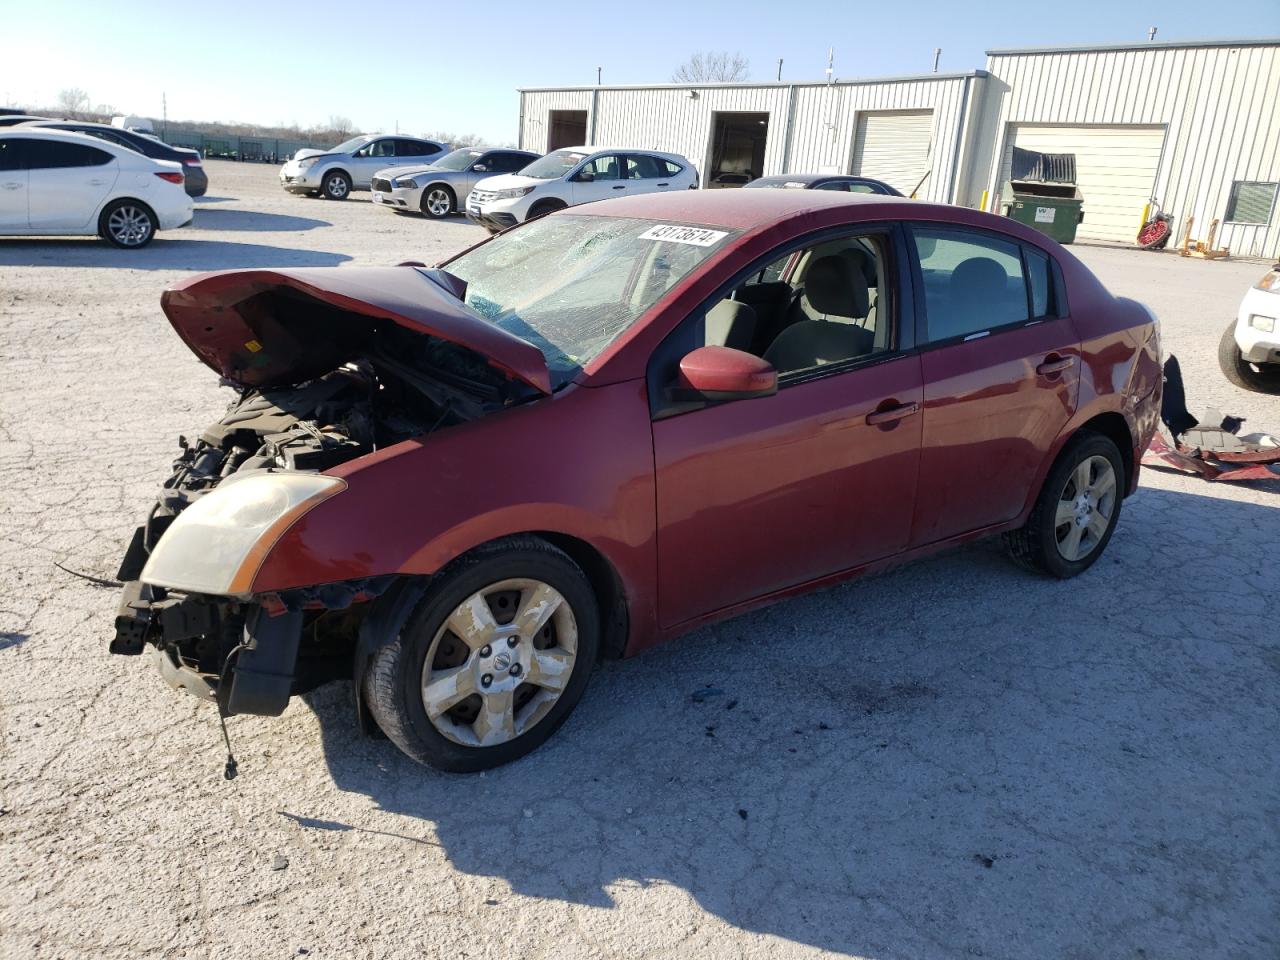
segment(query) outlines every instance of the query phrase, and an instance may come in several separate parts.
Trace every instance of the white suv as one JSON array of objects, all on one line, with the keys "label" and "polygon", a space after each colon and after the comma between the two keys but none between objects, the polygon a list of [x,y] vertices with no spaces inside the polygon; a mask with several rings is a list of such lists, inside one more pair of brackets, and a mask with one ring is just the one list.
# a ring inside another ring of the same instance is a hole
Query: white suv
[{"label": "white suv", "polygon": [[1219,345],[1219,360],[1222,371],[1230,382],[1243,389],[1265,393],[1280,393],[1280,263],[1277,263],[1243,298],[1236,318],[1226,329]]},{"label": "white suv", "polygon": [[495,232],[549,212],[588,202],[633,194],[697,188],[698,171],[681,155],[644,150],[583,146],[561,149],[550,153],[514,174],[489,177],[479,182],[467,197],[466,214],[469,219]]}]

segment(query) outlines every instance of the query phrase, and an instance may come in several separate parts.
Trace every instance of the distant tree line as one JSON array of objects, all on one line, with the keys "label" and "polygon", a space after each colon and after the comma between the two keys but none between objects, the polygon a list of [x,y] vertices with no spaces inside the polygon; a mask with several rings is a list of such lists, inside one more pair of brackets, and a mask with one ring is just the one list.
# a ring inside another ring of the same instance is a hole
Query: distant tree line
[{"label": "distant tree line", "polygon": [[[207,136],[230,136],[312,142],[334,145],[362,132],[388,132],[384,131],[360,131],[348,117],[331,114],[326,123],[308,127],[292,124],[267,125],[241,122],[170,120],[164,122],[159,118],[149,116],[157,135],[163,136],[164,131]],[[101,103],[94,105],[89,94],[80,88],[68,88],[59,91],[54,105],[50,107],[24,107],[30,114],[95,122],[110,123],[112,117],[123,114],[112,105]],[[473,133],[459,134],[441,131],[432,131],[421,134],[426,138],[459,145],[515,146],[511,143],[488,143],[485,138]]]}]

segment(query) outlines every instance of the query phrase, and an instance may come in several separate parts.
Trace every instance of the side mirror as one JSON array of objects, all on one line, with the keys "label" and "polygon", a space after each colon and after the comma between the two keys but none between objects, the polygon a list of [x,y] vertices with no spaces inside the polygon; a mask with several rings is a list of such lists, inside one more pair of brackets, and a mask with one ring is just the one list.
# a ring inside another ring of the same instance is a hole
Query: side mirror
[{"label": "side mirror", "polygon": [[594,182],[594,172],[584,169],[574,176],[573,179],[578,182]]},{"label": "side mirror", "polygon": [[488,167],[481,163],[477,163],[471,168],[475,172],[488,172]]},{"label": "side mirror", "polygon": [[775,368],[765,360],[747,352],[713,344],[693,350],[680,360],[677,389],[688,399],[719,401],[770,396],[777,392],[777,376]]}]

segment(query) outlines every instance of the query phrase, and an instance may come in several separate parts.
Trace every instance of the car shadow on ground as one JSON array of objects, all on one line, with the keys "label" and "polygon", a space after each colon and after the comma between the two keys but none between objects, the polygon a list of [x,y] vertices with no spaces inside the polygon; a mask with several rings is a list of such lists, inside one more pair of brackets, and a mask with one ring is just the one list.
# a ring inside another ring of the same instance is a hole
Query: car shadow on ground
[{"label": "car shadow on ground", "polygon": [[0,240],[0,266],[52,266],[78,268],[117,268],[139,270],[212,270],[242,268],[333,266],[352,260],[352,256],[331,252],[288,248],[275,245],[189,239],[160,236],[142,250],[122,250],[94,238],[19,240]]},{"label": "car shadow on ground", "polygon": [[[372,813],[369,825],[438,840],[454,869],[503,880],[520,894],[604,908],[653,885],[673,886],[734,927],[860,956],[979,955],[993,956],[1133,955],[1190,955],[1195,944],[1234,942],[1243,955],[1259,955],[1273,909],[1251,864],[1274,811],[1274,781],[1260,757],[1274,755],[1274,688],[1280,676],[1280,639],[1257,612],[1236,609],[1238,580],[1263,577],[1278,513],[1260,505],[1146,488],[1128,502],[1108,553],[1083,577],[1062,582],[1024,573],[1007,562],[998,543],[986,542],[748,615],[597,670],[580,708],[550,742],[523,760],[480,776],[446,775],[416,766],[387,741],[360,739],[354,730],[348,685],[331,684],[306,697],[321,721],[326,759],[337,788],[370,796],[389,817]],[[1236,927],[1223,930],[1220,903],[1231,903]],[[286,813],[305,827],[306,802]]]},{"label": "car shadow on ground", "polygon": [[200,230],[216,230],[258,232],[279,232],[302,231],[332,226],[332,222],[316,219],[253,211],[213,208],[198,212],[195,224]]}]

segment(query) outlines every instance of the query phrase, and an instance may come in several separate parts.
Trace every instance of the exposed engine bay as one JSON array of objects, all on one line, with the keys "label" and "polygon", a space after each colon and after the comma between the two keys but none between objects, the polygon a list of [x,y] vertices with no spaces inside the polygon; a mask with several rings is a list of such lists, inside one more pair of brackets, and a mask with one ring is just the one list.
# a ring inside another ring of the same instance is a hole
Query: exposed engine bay
[{"label": "exposed engine bay", "polygon": [[[350,669],[350,654],[369,601],[388,589],[396,578],[319,585],[283,595],[249,599],[169,590],[140,580],[152,552],[178,516],[229,478],[288,473],[316,474],[390,446],[476,419],[541,395],[539,390],[504,371],[489,357],[470,347],[381,316],[328,303],[290,288],[255,289],[230,310],[198,300],[194,319],[180,326],[166,307],[187,344],[237,392],[225,413],[194,440],[181,436],[171,473],[124,556],[118,576],[124,585],[111,652],[135,655],[154,645],[160,672],[171,685],[218,702],[223,713],[279,713],[289,696]],[[194,332],[232,344],[216,355]],[[464,308],[438,291],[441,315]]]}]

